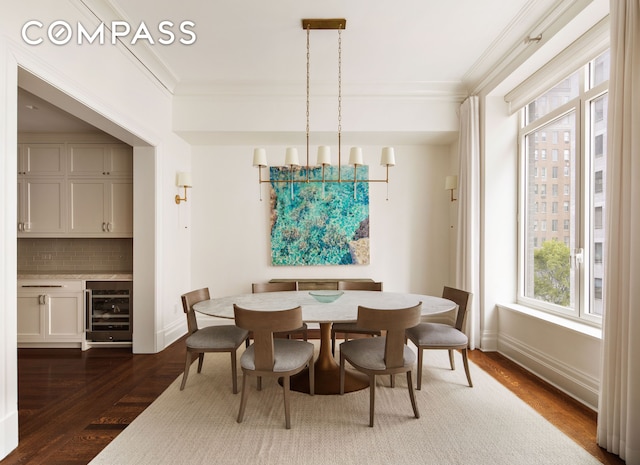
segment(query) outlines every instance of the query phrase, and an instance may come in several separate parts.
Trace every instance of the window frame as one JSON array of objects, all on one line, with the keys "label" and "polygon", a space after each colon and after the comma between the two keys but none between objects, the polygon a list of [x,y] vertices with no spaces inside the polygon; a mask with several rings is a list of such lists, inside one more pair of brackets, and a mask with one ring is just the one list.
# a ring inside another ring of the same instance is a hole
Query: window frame
[{"label": "window frame", "polygon": [[[591,257],[592,229],[595,225],[591,210],[595,210],[591,204],[592,195],[596,188],[595,183],[591,186],[591,172],[593,159],[603,154],[597,153],[597,141],[594,140],[593,153],[590,153],[590,106],[592,102],[608,92],[608,81],[603,82],[588,90],[589,76],[594,57],[570,72],[569,76],[579,71],[579,92],[577,96],[532,122],[527,122],[527,102],[520,111],[518,130],[518,220],[518,250],[517,303],[598,327],[602,325],[602,317],[589,311],[595,289],[591,291],[591,281],[595,279],[592,275],[595,257]],[[527,186],[529,181],[526,140],[526,136],[539,132],[549,124],[575,111],[575,168],[575,216],[568,221],[575,221],[575,248],[570,252],[575,274],[572,284],[575,288],[573,309],[526,296],[527,238],[527,223],[528,219],[527,202]],[[561,79],[529,101],[533,101],[564,80]],[[582,260],[580,264],[576,259],[576,251],[582,251]]]}]

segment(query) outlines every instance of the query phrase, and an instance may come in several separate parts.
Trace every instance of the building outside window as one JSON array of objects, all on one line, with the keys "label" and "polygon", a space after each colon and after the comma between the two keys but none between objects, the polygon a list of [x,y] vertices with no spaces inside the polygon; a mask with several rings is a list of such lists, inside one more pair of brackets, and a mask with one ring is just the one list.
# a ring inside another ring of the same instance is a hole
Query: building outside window
[{"label": "building outside window", "polygon": [[[607,51],[577,70],[525,106],[521,112],[521,128],[520,132],[523,182],[521,205],[524,220],[520,224],[520,246],[519,301],[530,306],[597,324],[601,323],[602,305],[604,229],[606,161],[607,111],[609,56]],[[547,195],[545,175],[536,179],[535,172],[546,174],[548,169],[554,182],[551,186],[552,199],[562,193],[562,211],[554,199],[550,213],[544,208],[534,208],[534,204],[543,202]],[[549,151],[553,155],[548,159],[535,157],[533,153],[545,153]],[[547,221],[551,226],[551,232],[546,229]],[[563,155],[561,160],[557,155],[560,151]],[[558,176],[561,168],[563,176]]]}]

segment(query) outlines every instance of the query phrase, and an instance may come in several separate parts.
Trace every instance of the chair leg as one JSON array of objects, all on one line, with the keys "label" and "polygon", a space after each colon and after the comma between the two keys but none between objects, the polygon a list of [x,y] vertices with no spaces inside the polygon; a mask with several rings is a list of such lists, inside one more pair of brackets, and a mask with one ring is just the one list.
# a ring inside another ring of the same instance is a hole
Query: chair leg
[{"label": "chair leg", "polygon": [[238,423],[242,423],[248,395],[247,382],[247,374],[243,371],[242,388],[241,399],[237,421]]},{"label": "chair leg", "polygon": [[448,349],[450,365],[452,370],[455,370],[454,351],[452,349]]},{"label": "chair leg", "polygon": [[407,371],[407,383],[409,391],[410,398],[414,413],[415,417],[415,418],[419,418],[420,416],[413,388],[411,371]]},{"label": "chair leg", "polygon": [[187,350],[186,354],[185,365],[182,382],[181,385],[180,390],[183,390],[186,384],[186,382],[188,375],[190,366],[192,361],[191,356],[191,352]]},{"label": "chair leg", "polygon": [[341,351],[340,358],[340,365],[339,380],[340,392],[339,390],[340,395],[344,395],[345,375],[345,358]]},{"label": "chair leg", "polygon": [[290,378],[288,375],[283,378],[283,391],[284,401],[285,419],[285,423],[286,429],[290,429],[291,425],[290,424],[290,411],[289,400]]},{"label": "chair leg", "polygon": [[237,386],[237,363],[236,350],[232,350],[234,351],[231,351],[231,363],[232,385],[232,390],[233,394],[237,394],[238,391]]},{"label": "chair leg", "polygon": [[423,349],[419,347],[417,349],[418,353],[417,366],[417,390],[421,390],[422,375],[423,361]]},{"label": "chair leg", "polygon": [[310,390],[309,394],[313,396],[315,393],[315,372],[313,356],[312,356],[308,364],[309,378],[309,382]]},{"label": "chair leg", "polygon": [[204,352],[200,352],[198,356],[199,357],[198,362],[198,367],[197,372],[200,373],[202,368],[204,357]]},{"label": "chair leg", "polygon": [[261,391],[262,387],[262,378],[263,377],[259,376],[257,378],[257,391]]},{"label": "chair leg", "polygon": [[372,427],[374,426],[374,422],[375,400],[375,375],[370,375],[370,387],[369,385],[370,391],[370,417],[369,426]]},{"label": "chair leg", "polygon": [[464,367],[468,382],[470,387],[473,387],[470,374],[468,360],[467,348],[463,348],[461,352],[462,352],[463,362]]}]

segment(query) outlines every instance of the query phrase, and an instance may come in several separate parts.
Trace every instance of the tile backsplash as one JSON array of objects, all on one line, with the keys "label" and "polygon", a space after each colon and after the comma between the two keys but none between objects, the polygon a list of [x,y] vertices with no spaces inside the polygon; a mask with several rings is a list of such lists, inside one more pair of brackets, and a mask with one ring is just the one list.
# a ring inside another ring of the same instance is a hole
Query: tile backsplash
[{"label": "tile backsplash", "polygon": [[129,238],[120,239],[102,238],[18,238],[17,257],[18,273],[51,272],[131,272],[133,268],[133,239]]}]

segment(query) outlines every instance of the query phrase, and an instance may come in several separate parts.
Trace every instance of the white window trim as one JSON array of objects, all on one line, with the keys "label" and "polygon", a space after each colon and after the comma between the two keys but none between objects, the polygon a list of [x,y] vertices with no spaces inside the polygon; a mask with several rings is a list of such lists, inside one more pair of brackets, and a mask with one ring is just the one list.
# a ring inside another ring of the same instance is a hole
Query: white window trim
[{"label": "white window trim", "polygon": [[510,114],[514,114],[531,101],[567,76],[567,69],[577,69],[583,64],[595,58],[608,48],[610,39],[609,17],[607,16],[600,21],[588,31],[532,75],[505,95],[505,100],[509,105]]}]

